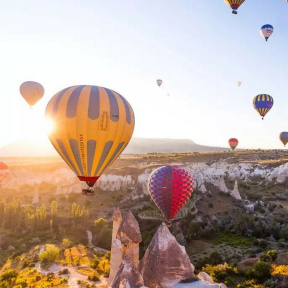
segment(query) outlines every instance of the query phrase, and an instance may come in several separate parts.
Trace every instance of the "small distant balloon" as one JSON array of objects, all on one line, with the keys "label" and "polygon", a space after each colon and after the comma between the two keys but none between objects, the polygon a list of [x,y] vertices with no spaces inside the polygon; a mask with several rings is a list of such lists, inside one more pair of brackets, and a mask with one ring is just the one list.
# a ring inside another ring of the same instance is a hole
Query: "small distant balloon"
[{"label": "small distant balloon", "polygon": [[288,132],[281,132],[279,136],[280,141],[284,144],[284,148],[288,142]]},{"label": "small distant balloon", "polygon": [[160,87],[162,85],[163,81],[161,79],[157,79],[157,81],[156,81],[158,86]]},{"label": "small distant balloon", "polygon": [[238,81],[237,84],[239,87],[241,86],[242,82]]},{"label": "small distant balloon", "polygon": [[231,7],[229,8],[232,8],[232,12],[233,14],[237,14],[237,10],[245,0],[224,0],[227,5]]},{"label": "small distant balloon", "polygon": [[193,191],[193,187],[194,183],[193,179],[189,172],[182,168],[177,166],[163,166],[153,171],[150,175],[148,179],[148,190],[152,199],[156,205],[163,214],[168,221],[176,216],[190,197]]},{"label": "small distant balloon", "polygon": [[253,100],[253,105],[257,112],[262,116],[262,120],[264,119],[265,115],[269,112],[273,105],[274,101],[272,97],[270,95],[266,94],[260,94],[256,96],[255,96]]},{"label": "small distant balloon", "polygon": [[0,163],[0,184],[9,174],[9,168],[5,163],[1,162]]},{"label": "small distant balloon", "polygon": [[43,97],[44,93],[44,88],[40,83],[32,81],[25,81],[27,82],[23,82],[20,87],[20,92],[22,96],[30,106],[31,107],[34,105]]},{"label": "small distant balloon", "polygon": [[260,30],[260,34],[265,38],[266,42],[268,39],[272,34],[274,30],[273,26],[269,24],[266,24],[262,26]]},{"label": "small distant balloon", "polygon": [[230,138],[228,142],[229,145],[232,150],[234,151],[234,150],[237,146],[239,142],[236,138]]}]

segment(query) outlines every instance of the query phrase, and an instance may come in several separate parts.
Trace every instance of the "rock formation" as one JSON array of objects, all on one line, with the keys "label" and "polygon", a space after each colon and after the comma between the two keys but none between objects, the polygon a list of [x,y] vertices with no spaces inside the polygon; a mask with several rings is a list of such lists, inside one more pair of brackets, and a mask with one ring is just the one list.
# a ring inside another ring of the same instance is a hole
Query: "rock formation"
[{"label": "rock formation", "polygon": [[144,286],[144,282],[143,278],[136,267],[128,256],[125,256],[114,279],[111,285],[110,284],[111,288],[119,288],[121,287],[126,288],[130,287],[131,288],[138,288]]},{"label": "rock formation", "polygon": [[112,243],[111,248],[110,271],[108,283],[111,283],[114,279],[124,256],[128,256],[131,260],[133,264],[137,267],[139,262],[139,244],[142,240],[139,225],[137,221],[134,216],[130,210],[126,212],[123,218],[121,213],[119,209],[116,209],[113,214],[113,222]]},{"label": "rock formation", "polygon": [[167,287],[166,284],[170,282],[178,282],[185,279],[196,278],[194,274],[194,268],[189,259],[184,247],[179,245],[173,235],[169,231],[166,225],[162,223],[156,232],[139,265],[139,270],[144,279],[145,286],[150,288],[157,287]]},{"label": "rock formation", "polygon": [[235,182],[234,189],[232,190],[230,195],[236,199],[241,200],[242,200],[241,196],[238,189],[238,182],[236,179]]},{"label": "rock formation", "polygon": [[123,250],[123,256],[128,256],[136,267],[139,263],[139,244],[142,240],[139,225],[137,221],[134,216],[130,210],[128,210],[125,214],[119,228],[116,238],[120,240],[123,245],[122,252]]}]

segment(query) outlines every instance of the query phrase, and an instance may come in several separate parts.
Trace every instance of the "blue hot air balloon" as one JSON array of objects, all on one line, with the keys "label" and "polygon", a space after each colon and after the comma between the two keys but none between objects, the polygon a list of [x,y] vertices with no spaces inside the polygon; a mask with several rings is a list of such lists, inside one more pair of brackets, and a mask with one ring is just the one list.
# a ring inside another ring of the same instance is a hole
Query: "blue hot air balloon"
[{"label": "blue hot air balloon", "polygon": [[260,34],[265,38],[266,42],[268,39],[272,34],[274,30],[273,26],[269,24],[266,24],[262,26],[260,30]]},{"label": "blue hot air balloon", "polygon": [[253,103],[254,107],[260,115],[260,117],[261,115],[263,120],[264,118],[264,116],[269,112],[273,105],[273,99],[270,95],[266,94],[260,94],[256,96],[255,96],[253,100]]}]

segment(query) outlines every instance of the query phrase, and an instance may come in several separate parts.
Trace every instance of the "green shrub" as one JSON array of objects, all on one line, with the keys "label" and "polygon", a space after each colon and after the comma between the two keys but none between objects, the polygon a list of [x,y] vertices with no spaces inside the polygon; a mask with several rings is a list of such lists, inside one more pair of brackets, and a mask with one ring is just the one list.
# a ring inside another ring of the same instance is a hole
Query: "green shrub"
[{"label": "green shrub", "polygon": [[92,261],[92,263],[90,265],[92,268],[97,269],[98,265],[99,265],[100,261],[96,256]]},{"label": "green shrub", "polygon": [[0,275],[0,279],[1,283],[2,281],[6,281],[11,282],[11,281],[13,278],[17,278],[19,274],[16,270],[8,270],[4,272],[3,272],[1,276]]},{"label": "green shrub", "polygon": [[259,262],[255,263],[251,271],[253,276],[258,280],[263,283],[264,282],[271,277],[272,268],[270,263],[265,262],[261,261],[257,261]]},{"label": "green shrub", "polygon": [[88,280],[93,281],[99,281],[100,279],[98,274],[97,273],[93,273],[93,274],[88,276]]},{"label": "green shrub", "polygon": [[46,250],[41,253],[40,257],[40,261],[42,261],[44,263],[52,263],[57,261],[59,256],[59,252],[60,252],[58,248],[54,245],[48,244]]}]

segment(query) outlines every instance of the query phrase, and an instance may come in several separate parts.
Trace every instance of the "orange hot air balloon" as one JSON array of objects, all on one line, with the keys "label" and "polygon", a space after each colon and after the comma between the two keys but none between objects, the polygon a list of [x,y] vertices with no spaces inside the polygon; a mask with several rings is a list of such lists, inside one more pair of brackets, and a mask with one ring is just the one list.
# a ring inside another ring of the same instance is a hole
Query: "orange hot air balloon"
[{"label": "orange hot air balloon", "polygon": [[1,162],[0,163],[0,184],[9,174],[9,168],[5,163]]},{"label": "orange hot air balloon", "polygon": [[20,92],[22,96],[30,106],[31,107],[34,105],[43,97],[44,93],[44,88],[40,83],[32,81],[25,81],[27,82],[23,82],[20,87]]},{"label": "orange hot air balloon", "polygon": [[229,139],[228,143],[232,150],[234,151],[234,150],[237,146],[239,142],[238,141],[236,138],[233,138]]}]

